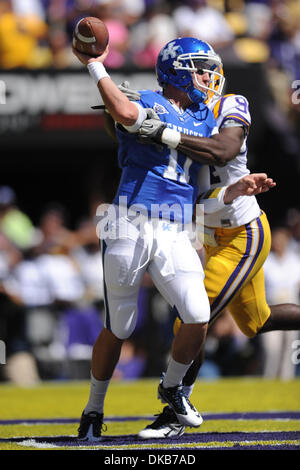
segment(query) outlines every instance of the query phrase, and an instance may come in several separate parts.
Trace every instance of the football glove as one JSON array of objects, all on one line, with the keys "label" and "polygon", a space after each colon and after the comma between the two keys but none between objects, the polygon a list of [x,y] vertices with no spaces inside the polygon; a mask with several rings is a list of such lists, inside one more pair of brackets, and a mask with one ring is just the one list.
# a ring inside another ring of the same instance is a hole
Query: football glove
[{"label": "football glove", "polygon": [[128,81],[125,81],[118,85],[119,90],[125,94],[130,101],[139,101],[141,96],[141,94],[137,91],[129,88],[130,85]]},{"label": "football glove", "polygon": [[166,124],[161,121],[158,116],[152,108],[147,108],[147,119],[144,120],[141,126],[138,131],[139,137],[139,141],[142,143],[156,143],[161,144],[161,138],[163,131],[167,128]]}]

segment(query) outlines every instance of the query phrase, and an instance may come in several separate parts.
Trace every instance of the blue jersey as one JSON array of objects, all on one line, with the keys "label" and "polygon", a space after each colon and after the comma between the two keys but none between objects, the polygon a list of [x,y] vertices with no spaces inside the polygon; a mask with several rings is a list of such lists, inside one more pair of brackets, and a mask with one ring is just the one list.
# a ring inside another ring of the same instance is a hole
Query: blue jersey
[{"label": "blue jersey", "polygon": [[[122,169],[121,181],[113,203],[118,204],[121,196],[126,198],[127,206],[140,206],[146,209],[150,216],[163,218],[182,223],[189,223],[192,219],[193,207],[198,193],[197,176],[202,164],[193,161],[178,150],[170,149],[167,145],[139,144],[137,134],[131,134],[117,128],[117,135],[119,142],[119,149],[118,153],[119,165]],[[141,91],[140,105],[146,108],[152,108],[167,126],[184,134],[202,137],[209,137],[216,126],[216,121],[211,111],[203,104],[192,105],[182,112],[176,109],[160,92],[148,91]]]}]

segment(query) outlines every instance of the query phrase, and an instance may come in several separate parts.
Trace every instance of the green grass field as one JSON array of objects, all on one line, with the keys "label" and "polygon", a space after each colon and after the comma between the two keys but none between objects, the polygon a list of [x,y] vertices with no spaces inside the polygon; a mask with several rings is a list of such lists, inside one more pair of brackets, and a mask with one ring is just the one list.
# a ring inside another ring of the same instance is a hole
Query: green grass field
[{"label": "green grass field", "polygon": [[[278,380],[246,379],[222,379],[214,381],[198,381],[192,396],[192,401],[205,418],[201,428],[188,430],[183,439],[159,443],[136,440],[136,433],[151,421],[151,417],[163,408],[156,397],[157,380],[144,380],[129,382],[112,382],[105,403],[105,414],[107,430],[103,435],[108,437],[96,448],[107,449],[137,449],[142,447],[166,449],[227,447],[242,446],[282,446],[300,449],[300,379],[284,382]],[[72,382],[60,383],[42,383],[34,388],[21,388],[6,384],[0,385],[0,450],[49,449],[79,449],[75,438],[78,426],[78,421],[89,394],[89,382]],[[274,418],[269,412],[279,412],[278,416]],[[282,412],[287,412],[292,415],[287,417]],[[85,446],[85,448],[95,448],[95,446]],[[50,420],[43,423],[39,420]],[[249,435],[252,441],[249,445]],[[71,444],[67,441],[72,438]]]}]

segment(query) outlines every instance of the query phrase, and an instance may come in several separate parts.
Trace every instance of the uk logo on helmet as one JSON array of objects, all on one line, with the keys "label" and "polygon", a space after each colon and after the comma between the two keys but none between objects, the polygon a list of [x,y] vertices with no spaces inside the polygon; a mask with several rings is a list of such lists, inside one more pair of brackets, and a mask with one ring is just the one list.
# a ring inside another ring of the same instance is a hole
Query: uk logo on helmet
[{"label": "uk logo on helmet", "polygon": [[168,43],[167,47],[162,50],[162,59],[160,60],[164,61],[168,60],[170,58],[176,58],[178,54],[177,51],[178,50],[180,46],[179,45],[175,45],[175,41]]}]

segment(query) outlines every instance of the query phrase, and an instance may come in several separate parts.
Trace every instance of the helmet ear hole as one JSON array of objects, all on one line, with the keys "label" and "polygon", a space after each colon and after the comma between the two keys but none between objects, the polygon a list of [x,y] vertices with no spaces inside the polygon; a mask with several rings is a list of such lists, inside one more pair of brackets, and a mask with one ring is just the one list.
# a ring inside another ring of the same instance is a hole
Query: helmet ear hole
[{"label": "helmet ear hole", "polygon": [[169,68],[169,73],[173,75],[174,76],[178,75],[177,74],[177,73],[173,68]]}]

